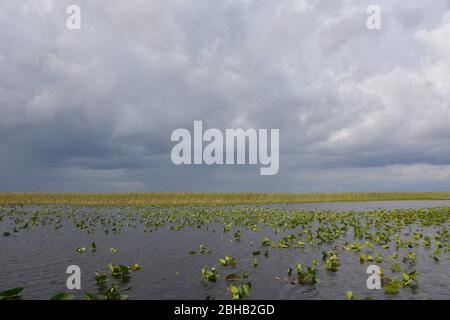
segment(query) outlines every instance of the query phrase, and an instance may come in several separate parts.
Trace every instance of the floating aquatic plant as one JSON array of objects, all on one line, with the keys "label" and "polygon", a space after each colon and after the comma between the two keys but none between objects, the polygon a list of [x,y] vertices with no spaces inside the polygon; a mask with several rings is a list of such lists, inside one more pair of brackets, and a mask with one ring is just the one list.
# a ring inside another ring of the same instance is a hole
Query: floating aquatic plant
[{"label": "floating aquatic plant", "polygon": [[133,271],[137,271],[141,269],[142,267],[138,264],[134,264],[130,267]]},{"label": "floating aquatic plant", "polygon": [[225,256],[224,258],[220,259],[219,258],[219,263],[223,266],[227,267],[228,266],[236,266],[237,262],[237,261],[234,257],[230,256]]},{"label": "floating aquatic plant", "polygon": [[262,245],[265,246],[269,246],[271,243],[271,239],[268,237],[264,237],[264,238],[261,242]]},{"label": "floating aquatic plant", "polygon": [[240,300],[250,295],[251,285],[250,283],[245,283],[237,286],[231,285],[229,286],[229,290],[232,294],[233,296],[233,300]]},{"label": "floating aquatic plant", "polygon": [[394,261],[391,265],[391,270],[394,272],[400,272],[402,269],[401,265],[395,262]]},{"label": "floating aquatic plant", "polygon": [[76,249],[76,252],[81,253],[85,253],[86,252],[86,248],[84,247],[80,247]]},{"label": "floating aquatic plant", "polygon": [[122,294],[120,291],[120,286],[116,284],[112,284],[109,288],[106,289],[103,293],[107,300],[126,300],[128,299],[128,295]]},{"label": "floating aquatic plant", "polygon": [[411,264],[415,264],[416,262],[416,254],[413,252],[408,252],[406,256],[405,255],[404,260],[405,264],[407,262]]},{"label": "floating aquatic plant", "polygon": [[69,293],[63,293],[65,292],[56,294],[49,299],[51,300],[75,300],[75,296],[74,295]]},{"label": "floating aquatic plant", "polygon": [[217,280],[218,275],[219,277],[217,270],[213,267],[210,269],[202,268],[201,272],[202,274],[202,279],[211,282],[216,282]]},{"label": "floating aquatic plant", "polygon": [[402,281],[395,277],[394,278],[387,280],[383,285],[383,286],[385,293],[391,294],[395,294],[398,293],[402,286]]},{"label": "floating aquatic plant", "polygon": [[238,230],[234,233],[233,238],[233,240],[238,241],[239,241],[242,235],[242,232],[239,230]]},{"label": "floating aquatic plant", "polygon": [[319,280],[317,276],[317,271],[314,267],[310,267],[310,266],[305,267],[301,264],[296,264],[295,269],[289,268],[288,269],[288,279],[291,284],[297,283],[304,284],[311,284],[319,282]]},{"label": "floating aquatic plant", "polygon": [[99,298],[95,295],[90,293],[86,293],[85,296],[86,300],[99,300]]},{"label": "floating aquatic plant", "polygon": [[358,297],[351,291],[347,291],[346,294],[347,299],[350,300],[373,300],[373,297],[366,297],[363,299],[362,299]]},{"label": "floating aquatic plant", "polygon": [[95,280],[97,285],[102,286],[106,283],[108,277],[99,270],[98,269],[95,273]]},{"label": "floating aquatic plant", "polygon": [[23,287],[18,287],[16,288],[15,288],[0,292],[0,300],[15,300],[20,298],[21,294],[24,289]]},{"label": "floating aquatic plant", "polygon": [[112,277],[118,279],[125,281],[129,279],[129,272],[130,268],[128,266],[122,265],[113,265],[111,262],[110,264],[109,262],[108,267],[111,272]]},{"label": "floating aquatic plant", "polygon": [[[334,251],[327,253],[327,257],[325,257],[325,266],[326,270],[333,272],[337,272],[340,266],[341,265],[340,260]],[[313,261],[313,265],[315,265],[315,261]]]},{"label": "floating aquatic plant", "polygon": [[212,251],[203,244],[202,243],[199,247],[199,253],[202,254],[207,254],[211,252]]},{"label": "floating aquatic plant", "polygon": [[409,272],[405,271],[402,276],[403,281],[402,285],[404,286],[413,285],[417,285],[418,281],[418,275],[416,271]]},{"label": "floating aquatic plant", "polygon": [[352,291],[347,291],[346,294],[347,299],[350,300],[356,300],[356,299]]},{"label": "floating aquatic plant", "polygon": [[[239,267],[257,267],[263,255],[268,263],[277,263],[278,251],[285,250],[287,255],[297,255],[302,259],[312,251],[320,253],[324,250],[320,267],[318,261],[314,258],[309,267],[300,265],[288,270],[288,283],[314,283],[317,278],[316,268],[322,267],[331,272],[338,272],[342,264],[347,262],[357,264],[359,259],[362,263],[383,263],[400,277],[401,286],[414,286],[417,282],[408,270],[417,263],[418,268],[424,265],[419,260],[426,259],[436,262],[436,267],[447,265],[445,261],[440,261],[450,257],[450,235],[449,230],[450,208],[375,210],[363,212],[338,212],[328,211],[268,208],[234,208],[230,209],[206,207],[144,207],[140,208],[128,206],[115,209],[90,207],[35,207],[0,207],[0,219],[3,236],[19,235],[25,230],[42,226],[59,229],[66,220],[82,232],[91,233],[97,231],[104,232],[110,235],[119,233],[125,228],[135,228],[141,224],[145,232],[153,232],[163,228],[174,231],[188,228],[220,233],[223,225],[223,232],[230,232],[226,239],[233,239],[236,247],[248,245],[242,240],[248,232],[261,232],[260,239],[249,244],[252,248],[250,258],[247,246],[242,250],[248,257],[239,258]],[[132,271],[138,270],[138,266],[113,265],[113,269],[106,275],[100,272],[96,273],[96,281],[102,292],[115,281],[120,282],[129,278]],[[236,259],[229,256],[219,260],[220,265],[228,267],[236,266]],[[202,279],[207,280],[219,277],[215,268],[202,272]],[[200,245],[198,249],[188,252],[197,255],[211,253],[205,245]],[[79,247],[76,252],[97,251],[97,243],[91,243],[90,247]],[[386,278],[382,284],[388,288],[397,286]],[[228,282],[239,282],[238,276],[224,278]],[[116,248],[111,248],[111,252],[116,252]]]}]

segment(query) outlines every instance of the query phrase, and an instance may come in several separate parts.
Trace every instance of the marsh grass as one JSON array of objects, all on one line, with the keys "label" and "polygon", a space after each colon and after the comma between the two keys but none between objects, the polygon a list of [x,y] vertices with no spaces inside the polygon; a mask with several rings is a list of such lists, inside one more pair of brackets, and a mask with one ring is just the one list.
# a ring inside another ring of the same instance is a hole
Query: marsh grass
[{"label": "marsh grass", "polygon": [[96,205],[119,206],[129,206],[127,205],[140,206],[155,205],[162,206],[185,205],[206,205],[210,206],[223,205],[245,205],[301,203],[334,202],[377,201],[410,200],[445,200],[450,199],[450,192],[368,192],[366,193],[310,193],[306,194],[284,193],[0,193],[0,205],[76,205],[91,206]]}]

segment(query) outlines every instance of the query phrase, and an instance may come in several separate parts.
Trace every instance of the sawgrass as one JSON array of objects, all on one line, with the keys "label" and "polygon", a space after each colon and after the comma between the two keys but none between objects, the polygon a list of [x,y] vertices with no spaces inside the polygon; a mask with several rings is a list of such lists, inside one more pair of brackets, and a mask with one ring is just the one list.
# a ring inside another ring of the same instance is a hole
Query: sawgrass
[{"label": "sawgrass", "polygon": [[243,205],[297,203],[331,202],[370,201],[415,200],[439,200],[450,199],[450,192],[378,192],[356,193],[313,193],[305,194],[283,193],[168,193],[55,193],[10,193],[0,193],[0,205],[116,205],[128,205],[132,206],[151,205]]}]

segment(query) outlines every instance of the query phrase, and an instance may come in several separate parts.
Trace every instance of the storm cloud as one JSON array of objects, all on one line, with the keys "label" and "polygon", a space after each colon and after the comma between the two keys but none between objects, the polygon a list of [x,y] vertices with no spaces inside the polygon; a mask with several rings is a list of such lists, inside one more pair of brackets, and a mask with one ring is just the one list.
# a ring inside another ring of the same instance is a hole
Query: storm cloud
[{"label": "storm cloud", "polygon": [[[85,0],[3,0],[0,4],[0,191],[241,191],[294,192],[450,190],[450,8],[450,2],[445,0],[425,1],[293,0]],[[260,176],[257,168],[250,166],[175,166],[170,159],[172,131],[178,128],[192,129],[194,120],[202,120],[206,126],[224,130],[228,128],[280,128],[280,170],[276,176]],[[80,30],[68,30],[66,9],[71,3],[81,7],[82,26]],[[381,8],[382,30],[369,30],[366,26],[368,5],[377,5]]]}]

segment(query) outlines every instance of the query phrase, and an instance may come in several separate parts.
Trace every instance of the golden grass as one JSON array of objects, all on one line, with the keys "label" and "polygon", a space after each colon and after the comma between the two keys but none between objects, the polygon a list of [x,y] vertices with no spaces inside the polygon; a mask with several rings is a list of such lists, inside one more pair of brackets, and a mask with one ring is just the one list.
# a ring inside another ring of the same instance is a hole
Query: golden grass
[{"label": "golden grass", "polygon": [[330,202],[393,200],[435,200],[450,199],[450,192],[372,192],[368,193],[315,193],[305,194],[283,193],[0,193],[0,205],[138,205],[236,205],[297,203]]}]

